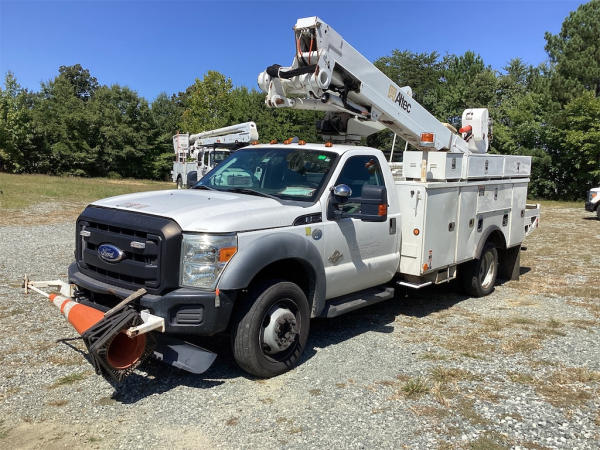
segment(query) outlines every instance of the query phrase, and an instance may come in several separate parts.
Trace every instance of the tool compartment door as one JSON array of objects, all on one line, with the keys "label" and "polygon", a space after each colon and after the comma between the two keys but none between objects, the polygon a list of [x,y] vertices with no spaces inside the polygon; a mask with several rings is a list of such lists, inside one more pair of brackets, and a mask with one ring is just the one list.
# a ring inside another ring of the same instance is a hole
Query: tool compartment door
[{"label": "tool compartment door", "polygon": [[429,270],[443,267],[454,264],[457,241],[457,224],[459,189],[458,185],[451,187],[427,188],[426,211],[424,241],[422,258],[423,264],[427,264]]}]

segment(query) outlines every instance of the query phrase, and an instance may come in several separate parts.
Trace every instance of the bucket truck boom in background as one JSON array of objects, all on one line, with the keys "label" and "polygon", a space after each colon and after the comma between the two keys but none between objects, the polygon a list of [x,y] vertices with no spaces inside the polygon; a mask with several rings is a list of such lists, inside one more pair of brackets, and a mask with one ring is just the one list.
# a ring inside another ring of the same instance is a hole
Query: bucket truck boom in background
[{"label": "bucket truck boom in background", "polygon": [[[539,205],[526,205],[531,157],[487,154],[489,138],[487,109],[468,109],[463,113],[460,134],[441,123],[412,98],[410,88],[397,86],[323,21],[312,17],[298,20],[294,28],[295,54],[291,67],[271,66],[257,77],[268,107],[309,109],[327,112],[316,127],[329,142],[309,144],[300,139],[249,145],[230,155],[190,189],[139,193],[99,200],[85,208],[76,223],[75,260],[68,269],[69,285],[61,286],[62,298],[51,300],[60,307],[70,299],[105,312],[103,318],[94,313],[85,323],[94,325],[83,334],[98,372],[111,379],[123,379],[152,350],[157,357],[176,366],[198,373],[210,366],[215,355],[181,339],[230,333],[234,359],[244,370],[256,376],[271,377],[291,369],[299,362],[309,335],[311,318],[336,316],[395,297],[398,289],[418,289],[459,279],[459,285],[468,295],[483,296],[492,292],[497,278],[518,279],[521,242],[538,225]],[[409,142],[412,150],[405,151],[403,173],[393,173],[381,150],[350,144],[386,127]],[[42,285],[26,281],[26,285],[38,290]],[[72,323],[82,325],[78,317],[67,317]],[[147,339],[126,340],[148,333]]]},{"label": "bucket truck boom in background", "polygon": [[246,145],[253,141],[258,140],[258,132],[255,122],[248,122],[195,134],[176,134],[173,138],[173,145],[175,153],[175,159],[171,173],[173,182],[177,184],[177,188],[189,187],[229,156],[230,152]]}]

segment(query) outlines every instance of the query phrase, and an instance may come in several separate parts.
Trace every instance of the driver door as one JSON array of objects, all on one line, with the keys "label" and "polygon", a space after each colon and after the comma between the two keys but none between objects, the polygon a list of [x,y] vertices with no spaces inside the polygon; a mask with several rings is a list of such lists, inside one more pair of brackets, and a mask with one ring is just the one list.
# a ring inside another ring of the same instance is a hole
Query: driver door
[{"label": "driver door", "polygon": [[[338,220],[327,219],[327,200],[324,206],[324,249],[323,260],[326,276],[326,298],[328,299],[364,289],[387,282],[393,277],[398,265],[396,250],[398,235],[395,228],[390,226],[390,218],[384,222],[367,222],[353,218],[345,218]],[[381,186],[386,186],[378,158],[371,155],[356,155],[347,158],[333,185],[346,184],[351,188],[352,194],[343,207],[344,211],[349,213],[356,212],[360,206],[354,199],[361,196],[363,186],[367,184]]]}]

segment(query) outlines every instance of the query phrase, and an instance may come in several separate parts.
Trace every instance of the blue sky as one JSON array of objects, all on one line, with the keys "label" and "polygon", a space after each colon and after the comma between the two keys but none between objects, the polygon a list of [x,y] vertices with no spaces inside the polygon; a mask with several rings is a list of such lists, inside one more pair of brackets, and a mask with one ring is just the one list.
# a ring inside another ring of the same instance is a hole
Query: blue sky
[{"label": "blue sky", "polygon": [[40,83],[56,76],[60,65],[82,64],[103,84],[119,83],[130,87],[151,101],[161,92],[174,93],[183,90],[208,70],[217,70],[231,77],[235,85],[255,87],[257,74],[273,63],[290,65],[294,52],[292,28],[297,18],[317,15],[339,32],[346,40],[371,60],[390,54],[393,49],[406,49],[417,52],[462,53],[470,49],[481,55],[486,63],[499,70],[513,57],[520,57],[528,63],[539,64],[546,60],[544,32],[558,33],[565,17],[583,1],[486,1],[467,2],[399,1],[390,2],[370,1],[283,1],[189,1],[185,2],[171,1],[16,1],[0,0],[0,73],[14,72],[21,86],[38,91]]}]

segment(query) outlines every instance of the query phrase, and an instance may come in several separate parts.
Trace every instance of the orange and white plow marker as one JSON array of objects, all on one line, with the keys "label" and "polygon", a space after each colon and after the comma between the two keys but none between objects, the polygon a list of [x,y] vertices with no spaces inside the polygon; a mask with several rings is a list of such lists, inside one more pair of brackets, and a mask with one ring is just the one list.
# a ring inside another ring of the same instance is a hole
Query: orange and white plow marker
[{"label": "orange and white plow marker", "polygon": [[61,293],[71,292],[70,285],[59,280],[48,282],[31,282],[25,276],[24,285],[25,291],[32,290],[48,298],[60,311],[82,337],[89,351],[96,372],[111,380],[121,381],[133,371],[144,359],[152,354],[154,341],[148,333],[152,331],[159,331],[164,332],[164,319],[153,315],[146,311],[139,313],[128,304],[145,293],[145,291],[135,293],[107,312],[82,304],[64,295],[53,293],[47,293],[39,287],[60,287]]}]

